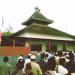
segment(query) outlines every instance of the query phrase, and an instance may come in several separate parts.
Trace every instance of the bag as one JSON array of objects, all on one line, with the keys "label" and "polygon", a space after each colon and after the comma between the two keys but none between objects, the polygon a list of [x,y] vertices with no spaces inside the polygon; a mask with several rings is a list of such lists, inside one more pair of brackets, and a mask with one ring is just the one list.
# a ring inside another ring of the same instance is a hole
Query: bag
[{"label": "bag", "polygon": [[27,63],[26,66],[27,70],[27,74],[29,75],[33,75],[31,64],[32,63]]},{"label": "bag", "polygon": [[49,70],[45,72],[44,75],[55,75],[53,71],[51,70]]}]

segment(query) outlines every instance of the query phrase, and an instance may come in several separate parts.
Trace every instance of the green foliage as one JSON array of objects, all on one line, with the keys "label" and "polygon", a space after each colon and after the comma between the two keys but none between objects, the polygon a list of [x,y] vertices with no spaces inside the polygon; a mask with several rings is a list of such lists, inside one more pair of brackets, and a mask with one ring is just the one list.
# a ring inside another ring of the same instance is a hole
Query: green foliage
[{"label": "green foliage", "polygon": [[10,36],[11,34],[11,32],[3,32],[3,36]]}]

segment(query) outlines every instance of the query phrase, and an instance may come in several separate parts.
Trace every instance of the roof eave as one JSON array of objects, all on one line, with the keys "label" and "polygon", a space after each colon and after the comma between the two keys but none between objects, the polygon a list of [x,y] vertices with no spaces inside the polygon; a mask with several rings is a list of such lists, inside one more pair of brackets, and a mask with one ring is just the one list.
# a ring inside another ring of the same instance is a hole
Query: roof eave
[{"label": "roof eave", "polygon": [[32,22],[35,20],[41,21],[46,23],[49,24],[53,23],[55,21],[51,20],[43,20],[35,18],[34,19],[30,19],[22,23],[22,25],[27,25],[27,26]]}]

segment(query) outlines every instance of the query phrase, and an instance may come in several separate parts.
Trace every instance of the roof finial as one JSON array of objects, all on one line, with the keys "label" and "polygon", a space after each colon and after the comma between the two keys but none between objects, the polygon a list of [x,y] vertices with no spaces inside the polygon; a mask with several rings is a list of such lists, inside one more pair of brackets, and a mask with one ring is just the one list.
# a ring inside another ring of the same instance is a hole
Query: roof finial
[{"label": "roof finial", "polygon": [[40,12],[40,9],[37,7],[35,7],[35,10],[36,12]]}]

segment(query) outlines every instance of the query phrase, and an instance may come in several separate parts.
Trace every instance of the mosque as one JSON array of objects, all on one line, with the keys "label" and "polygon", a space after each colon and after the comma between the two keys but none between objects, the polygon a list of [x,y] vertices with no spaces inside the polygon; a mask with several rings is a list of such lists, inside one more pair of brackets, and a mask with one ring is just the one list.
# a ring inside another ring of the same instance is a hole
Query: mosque
[{"label": "mosque", "polygon": [[26,27],[19,31],[11,35],[7,36],[3,36],[1,43],[0,51],[0,55],[13,55],[28,54],[30,52],[35,52],[47,50],[45,51],[52,51],[50,50],[54,51],[58,51],[61,50],[66,51],[75,50],[75,36],[69,34],[62,31],[56,29],[49,26],[48,25],[53,23],[53,20],[49,19],[48,19],[40,12],[39,8],[35,8],[35,12],[32,14],[30,18],[22,23],[22,25],[25,25]]}]

